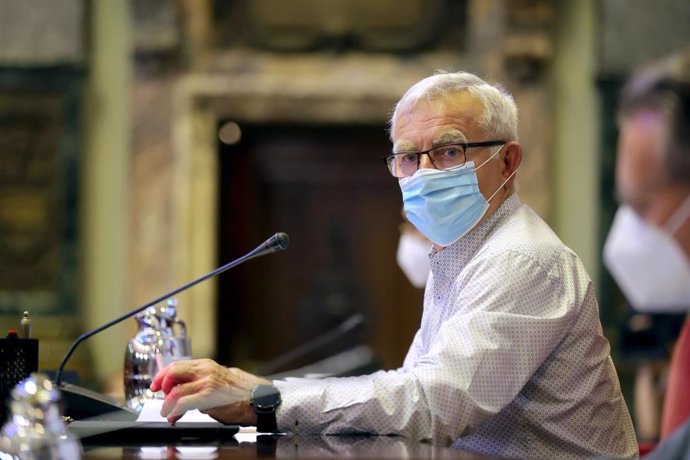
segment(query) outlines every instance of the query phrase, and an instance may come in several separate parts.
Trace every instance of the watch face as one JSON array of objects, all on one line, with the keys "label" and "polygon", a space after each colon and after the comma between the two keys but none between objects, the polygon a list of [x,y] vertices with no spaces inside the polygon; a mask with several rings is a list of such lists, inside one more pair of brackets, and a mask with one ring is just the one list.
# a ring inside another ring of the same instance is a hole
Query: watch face
[{"label": "watch face", "polygon": [[252,391],[251,400],[252,405],[258,410],[274,409],[278,407],[281,401],[280,394],[277,388],[272,385],[259,385]]}]

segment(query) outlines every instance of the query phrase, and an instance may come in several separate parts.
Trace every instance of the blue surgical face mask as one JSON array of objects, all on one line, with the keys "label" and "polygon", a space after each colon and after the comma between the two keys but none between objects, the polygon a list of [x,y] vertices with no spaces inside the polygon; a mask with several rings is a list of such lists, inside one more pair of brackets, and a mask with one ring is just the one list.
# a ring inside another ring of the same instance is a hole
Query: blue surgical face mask
[{"label": "blue surgical face mask", "polygon": [[488,200],[480,192],[476,171],[497,155],[503,147],[503,145],[484,162],[475,168],[473,161],[460,166],[446,170],[430,169],[419,169],[412,176],[399,179],[403,199],[404,209],[409,221],[432,242],[440,246],[448,246],[461,238],[479,222],[489,207],[489,202],[516,172],[515,170],[492,195]]}]

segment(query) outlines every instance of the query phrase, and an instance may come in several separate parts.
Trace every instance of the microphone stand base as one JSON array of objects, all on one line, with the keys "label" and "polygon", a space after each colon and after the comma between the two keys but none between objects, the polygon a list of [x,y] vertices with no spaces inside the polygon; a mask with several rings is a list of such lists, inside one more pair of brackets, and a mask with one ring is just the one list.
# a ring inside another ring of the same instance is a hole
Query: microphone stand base
[{"label": "microphone stand base", "polygon": [[127,420],[135,421],[139,415],[137,412],[126,406],[121,405],[114,400],[104,395],[83,387],[63,382],[59,387],[62,395],[63,414],[75,420],[90,419],[116,419],[124,421]]}]

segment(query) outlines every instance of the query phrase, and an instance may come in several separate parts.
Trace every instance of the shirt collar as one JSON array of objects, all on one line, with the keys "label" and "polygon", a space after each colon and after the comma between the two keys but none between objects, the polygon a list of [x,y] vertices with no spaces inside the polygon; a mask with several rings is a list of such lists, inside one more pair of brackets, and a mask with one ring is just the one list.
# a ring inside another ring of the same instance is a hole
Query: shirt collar
[{"label": "shirt collar", "polygon": [[435,276],[442,273],[445,267],[464,267],[472,258],[484,243],[489,233],[502,221],[509,215],[519,208],[522,204],[516,193],[512,193],[487,220],[474,228],[457,241],[439,252],[432,248],[430,254],[431,262],[431,268]]}]

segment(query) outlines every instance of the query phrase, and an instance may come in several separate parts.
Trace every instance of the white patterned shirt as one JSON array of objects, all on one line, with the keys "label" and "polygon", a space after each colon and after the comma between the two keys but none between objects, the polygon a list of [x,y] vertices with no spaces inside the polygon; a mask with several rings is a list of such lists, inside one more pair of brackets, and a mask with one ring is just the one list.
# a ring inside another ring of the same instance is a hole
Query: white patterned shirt
[{"label": "white patterned shirt", "polygon": [[549,227],[514,194],[488,219],[451,246],[430,255],[431,271],[426,290],[421,324],[401,368],[357,377],[274,381],[284,400],[277,413],[279,427],[286,431],[329,434],[364,433],[395,434],[492,456],[531,458],[636,457],[638,451],[632,423],[622,395],[607,341],[603,335],[592,284],[579,258],[559,240]]}]

